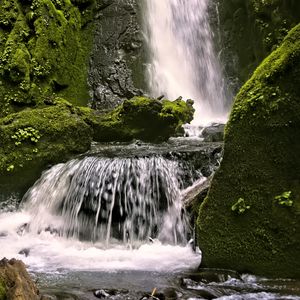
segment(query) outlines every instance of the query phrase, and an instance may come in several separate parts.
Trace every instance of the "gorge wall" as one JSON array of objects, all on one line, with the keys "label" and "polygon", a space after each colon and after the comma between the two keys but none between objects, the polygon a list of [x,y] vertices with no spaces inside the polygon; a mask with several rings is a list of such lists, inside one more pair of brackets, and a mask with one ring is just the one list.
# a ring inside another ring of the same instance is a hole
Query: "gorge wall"
[{"label": "gorge wall", "polygon": [[300,161],[299,157],[300,149],[300,75],[300,25],[296,25],[286,37],[280,47],[271,53],[256,70],[251,78],[242,88],[236,97],[230,117],[225,130],[225,142],[224,155],[220,168],[215,175],[208,195],[200,209],[198,220],[198,233],[199,245],[203,252],[203,266],[226,268],[232,268],[239,271],[278,277],[299,277],[300,263],[300,226],[299,222],[300,206]]},{"label": "gorge wall", "polygon": [[296,0],[269,0],[265,1],[257,0],[230,0],[226,1],[218,0],[214,0],[214,4],[211,12],[213,25],[215,29],[215,40],[228,82],[233,93],[236,94],[241,85],[249,78],[255,69],[266,56],[276,49],[291,28],[295,26],[299,21],[300,17],[300,2]]}]

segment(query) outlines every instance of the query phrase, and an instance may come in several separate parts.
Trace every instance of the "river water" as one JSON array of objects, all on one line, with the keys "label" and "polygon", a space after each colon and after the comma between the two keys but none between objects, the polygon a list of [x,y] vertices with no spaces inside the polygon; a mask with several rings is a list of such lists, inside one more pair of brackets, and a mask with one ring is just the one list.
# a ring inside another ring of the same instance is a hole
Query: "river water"
[{"label": "river water", "polygon": [[[54,299],[97,299],[95,295],[109,299],[148,299],[155,288],[157,299],[300,299],[300,282],[291,280],[272,280],[251,275],[240,275],[233,271],[223,270],[201,269],[201,253],[190,240],[192,234],[187,215],[181,201],[181,197],[185,192],[184,179],[188,182],[201,178],[201,172],[196,170],[191,174],[181,170],[180,157],[193,148],[197,154],[200,148],[203,153],[207,150],[207,158],[219,148],[218,144],[199,147],[199,141],[191,141],[187,147],[174,141],[167,145],[151,145],[143,144],[94,146],[88,155],[76,158],[64,164],[58,164],[43,173],[41,177],[28,191],[20,203],[20,197],[12,195],[0,204],[0,257],[15,258],[22,259],[37,282],[42,293],[49,295]],[[172,147],[177,156],[170,155]]]}]

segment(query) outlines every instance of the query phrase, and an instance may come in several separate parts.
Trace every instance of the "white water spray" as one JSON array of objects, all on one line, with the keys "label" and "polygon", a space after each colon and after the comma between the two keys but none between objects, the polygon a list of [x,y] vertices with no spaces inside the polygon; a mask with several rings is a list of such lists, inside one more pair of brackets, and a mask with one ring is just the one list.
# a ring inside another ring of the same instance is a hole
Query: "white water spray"
[{"label": "white water spray", "polygon": [[159,156],[140,158],[107,158],[89,157],[69,161],[65,164],[59,164],[46,171],[24,197],[19,212],[0,212],[0,257],[19,257],[34,270],[45,271],[54,271],[59,269],[110,270],[141,270],[172,271],[195,267],[200,263],[201,256],[197,255],[186,242],[187,230],[187,221],[180,198],[181,193],[178,173],[179,169],[178,163]]},{"label": "white water spray", "polygon": [[150,91],[153,96],[158,96],[163,95],[170,99],[175,99],[180,96],[186,99],[190,98],[194,100],[196,110],[193,123],[195,125],[205,125],[212,122],[225,122],[227,117],[226,100],[224,89],[224,84],[220,65],[213,49],[212,34],[208,17],[208,12],[209,0],[146,0],[146,29],[151,59],[151,63],[149,67],[149,83]]}]

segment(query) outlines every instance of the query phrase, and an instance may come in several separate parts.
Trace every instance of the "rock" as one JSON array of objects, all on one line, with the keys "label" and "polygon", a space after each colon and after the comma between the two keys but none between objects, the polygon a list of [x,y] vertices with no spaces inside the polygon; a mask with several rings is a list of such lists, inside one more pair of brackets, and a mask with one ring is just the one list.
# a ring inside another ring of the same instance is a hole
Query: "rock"
[{"label": "rock", "polygon": [[188,103],[181,100],[170,101],[166,100],[161,101],[145,97],[135,97],[129,100],[126,100],[114,110],[107,114],[94,119],[94,123],[92,125],[94,132],[94,140],[99,142],[118,141],[130,141],[134,139],[139,139],[145,141],[157,142],[166,140],[171,136],[173,136],[182,129],[182,125],[191,121],[193,117],[194,110],[191,102]]},{"label": "rock", "polygon": [[55,2],[48,0],[33,2],[31,6],[23,5],[22,0],[2,0],[0,4],[0,97],[0,118],[10,113],[16,112],[25,107],[31,107],[37,104],[51,103],[51,98],[58,95],[76,104],[86,104],[89,98],[87,82],[87,70],[89,53],[93,37],[91,22],[93,15],[93,1],[84,5],[67,1]]},{"label": "rock", "polygon": [[215,37],[215,43],[217,47],[217,52],[220,53],[220,58],[231,89],[235,92],[248,80],[252,73],[264,58],[268,55],[281,43],[288,31],[298,23],[300,18],[300,2],[291,0],[283,1],[269,0],[271,1],[248,1],[240,0],[228,1],[214,0],[218,9],[215,12],[211,11],[211,14]]},{"label": "rock", "polygon": [[114,296],[120,296],[125,295],[129,293],[129,291],[127,290],[121,289],[123,290],[111,289],[100,289],[98,290],[94,290],[93,292],[94,296],[100,299],[106,298],[113,299],[114,299]]},{"label": "rock", "polygon": [[212,177],[207,177],[209,178],[201,178],[197,180],[194,184],[183,191],[181,195],[183,204],[187,209],[191,209],[196,212],[198,211],[200,203],[201,204],[202,203],[208,192],[209,187],[211,182]]},{"label": "rock", "polygon": [[41,170],[48,165],[66,160],[73,155],[87,151],[90,147],[92,136],[92,130],[90,127],[76,111],[75,107],[61,99],[57,99],[56,105],[49,106],[33,109],[27,109],[0,119],[0,180],[1,192],[8,188],[16,191],[18,187],[27,187],[33,183],[40,174]]},{"label": "rock", "polygon": [[204,139],[204,142],[222,142],[224,137],[224,131],[225,125],[223,124],[219,124],[215,123],[217,124],[212,124],[211,126],[207,127],[204,128],[201,133],[201,137],[205,138]]},{"label": "rock", "polygon": [[224,152],[224,156],[219,169],[215,174],[207,197],[200,207],[197,223],[197,233],[199,246],[203,253],[202,265],[206,267],[227,268],[272,277],[285,277],[300,278],[300,224],[299,220],[300,206],[300,84],[300,25],[296,25],[289,33],[282,43],[257,69],[251,78],[242,88],[236,98],[226,129]]},{"label": "rock", "polygon": [[27,271],[23,262],[15,259],[8,260],[4,258],[0,262],[0,299],[15,300],[37,300],[42,299],[37,288],[30,277]]},{"label": "rock", "polygon": [[200,282],[206,284],[213,283],[211,282],[218,283],[223,283],[233,278],[238,280],[242,280],[238,272],[232,270],[216,269],[204,268],[200,268],[197,272],[189,274],[188,277],[189,278],[194,281],[199,283]]},{"label": "rock", "polygon": [[144,97],[136,97],[125,101],[114,110],[105,114],[100,114],[96,111],[86,107],[75,107],[62,98],[55,98],[53,104],[49,106],[43,106],[33,109],[27,109],[0,119],[0,144],[4,146],[0,147],[0,186],[2,192],[20,189],[24,192],[38,177],[41,171],[48,165],[64,161],[77,154],[85,152],[90,148],[92,139],[103,142],[112,141],[130,141],[137,139],[154,142],[166,140],[181,130],[182,125],[192,120],[194,111],[191,102],[185,102],[181,100],[172,101],[166,100],[161,101]]},{"label": "rock", "polygon": [[25,248],[21,250],[17,253],[23,255],[26,257],[29,255],[30,251],[30,249],[29,248]]},{"label": "rock", "polygon": [[96,13],[96,18],[94,23],[95,29],[95,35],[91,58],[88,80],[92,91],[92,99],[91,103],[93,108],[101,110],[106,109],[112,109],[127,99],[144,94],[143,90],[146,88],[145,75],[145,60],[146,52],[143,45],[143,39],[141,19],[141,4],[136,0],[125,0],[121,1],[110,1],[105,5],[97,4]]}]

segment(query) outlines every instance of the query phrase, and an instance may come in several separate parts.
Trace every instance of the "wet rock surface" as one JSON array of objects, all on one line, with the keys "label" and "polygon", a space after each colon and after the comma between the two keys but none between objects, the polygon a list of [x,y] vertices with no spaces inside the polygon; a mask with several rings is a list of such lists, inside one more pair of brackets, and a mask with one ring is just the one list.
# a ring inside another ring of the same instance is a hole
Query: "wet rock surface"
[{"label": "wet rock surface", "polygon": [[224,134],[225,124],[224,124],[215,123],[210,126],[204,128],[201,133],[201,137],[203,138],[205,142],[222,142],[224,137]]},{"label": "wet rock surface", "polygon": [[89,300],[95,299],[124,300],[155,300],[159,299],[170,300],[201,300],[205,299],[240,300],[266,299],[271,300],[296,300],[300,299],[299,281],[278,279],[274,280],[270,280],[249,275],[242,275],[232,270],[216,269],[208,269],[202,268],[197,271],[184,273],[160,273],[144,272],[106,273],[77,273],[59,276],[60,282],[57,281],[57,274],[51,279],[41,276],[40,286],[42,291],[47,293],[51,299],[60,300],[64,299]]},{"label": "wet rock surface", "polygon": [[92,107],[100,110],[113,108],[122,102],[122,100],[131,98],[136,95],[143,95],[141,89],[145,86],[144,79],[144,68],[143,59],[144,53],[139,12],[140,1],[124,0],[126,1],[109,0],[107,1],[98,1],[95,23],[95,33],[94,44],[91,57],[89,76],[89,82],[92,92]]}]

